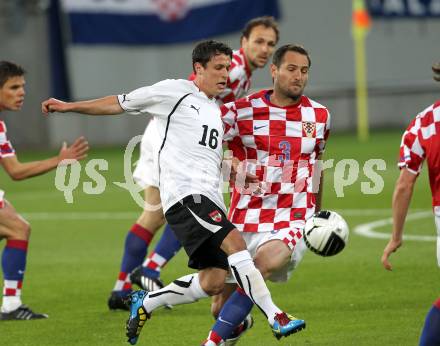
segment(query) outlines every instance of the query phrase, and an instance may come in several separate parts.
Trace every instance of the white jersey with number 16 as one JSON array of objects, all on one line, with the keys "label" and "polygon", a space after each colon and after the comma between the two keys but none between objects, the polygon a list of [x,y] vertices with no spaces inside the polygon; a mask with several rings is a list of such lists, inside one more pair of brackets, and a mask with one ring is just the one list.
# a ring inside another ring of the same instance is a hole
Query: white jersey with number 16
[{"label": "white jersey with number 16", "polygon": [[164,212],[184,197],[193,194],[201,194],[209,198],[226,212],[221,189],[221,171],[223,127],[219,108],[214,99],[210,99],[191,81],[181,79],[179,80],[165,80],[150,86],[139,88],[127,94],[118,95],[119,103],[124,110],[134,115],[149,115],[155,117],[160,140],[159,159],[159,185]]}]

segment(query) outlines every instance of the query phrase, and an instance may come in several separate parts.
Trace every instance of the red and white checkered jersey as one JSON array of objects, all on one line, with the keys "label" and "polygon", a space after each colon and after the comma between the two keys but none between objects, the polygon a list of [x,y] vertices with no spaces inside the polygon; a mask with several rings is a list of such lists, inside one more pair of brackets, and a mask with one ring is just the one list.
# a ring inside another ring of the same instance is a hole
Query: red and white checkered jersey
[{"label": "red and white checkered jersey", "polygon": [[236,187],[232,190],[229,220],[237,226],[239,230],[246,232],[266,232],[288,228],[304,228],[305,219],[311,216],[315,209],[315,196],[312,184],[312,178],[316,160],[324,150],[330,127],[330,114],[326,108],[305,96],[295,105],[287,107],[280,107],[270,103],[270,90],[264,90],[221,107],[225,131],[224,139],[235,157],[247,163],[247,171],[256,175],[263,184],[264,192],[258,195],[244,192]]},{"label": "red and white checkered jersey", "polygon": [[6,126],[4,122],[0,120],[0,159],[3,158],[15,155],[15,151],[11,143],[7,138],[7,134],[6,136],[7,131]]},{"label": "red and white checkered jersey", "polygon": [[428,167],[433,206],[440,206],[440,100],[427,108],[416,116],[411,122],[402,137],[400,152],[400,156],[398,166],[401,168],[405,167],[406,169],[415,174],[419,174],[422,168],[423,163],[426,157]]},{"label": "red and white checkered jersey", "polygon": [[[233,55],[230,69],[226,87],[224,91],[219,95],[217,97],[217,101],[220,105],[226,103],[234,101],[245,96],[248,91],[249,91],[251,83],[251,75],[252,73],[246,60],[244,54],[242,47],[241,49],[233,51]],[[195,80],[195,74],[193,73],[189,76],[189,80]]]}]

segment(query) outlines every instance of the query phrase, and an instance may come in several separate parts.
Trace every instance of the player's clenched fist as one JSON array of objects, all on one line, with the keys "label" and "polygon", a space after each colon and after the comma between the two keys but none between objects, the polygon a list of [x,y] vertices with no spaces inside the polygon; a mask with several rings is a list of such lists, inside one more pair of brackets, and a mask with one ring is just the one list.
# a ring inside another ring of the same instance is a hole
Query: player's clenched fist
[{"label": "player's clenched fist", "polygon": [[48,114],[50,112],[65,112],[69,111],[68,107],[68,103],[54,98],[50,98],[42,103],[42,111],[44,114]]}]

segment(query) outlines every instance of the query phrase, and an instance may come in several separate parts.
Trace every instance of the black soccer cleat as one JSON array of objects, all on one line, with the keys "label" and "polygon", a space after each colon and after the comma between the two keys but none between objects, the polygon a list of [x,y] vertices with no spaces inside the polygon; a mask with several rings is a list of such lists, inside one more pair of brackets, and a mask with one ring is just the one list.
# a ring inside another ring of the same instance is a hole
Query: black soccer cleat
[{"label": "black soccer cleat", "polygon": [[0,313],[0,321],[13,320],[27,320],[40,319],[44,319],[48,318],[48,315],[46,314],[37,313],[33,312],[30,308],[25,305],[22,305],[18,308],[8,313]]},{"label": "black soccer cleat", "polygon": [[160,289],[164,287],[164,285],[162,281],[158,278],[151,278],[147,276],[143,275],[143,273],[142,266],[137,266],[130,274],[130,281],[135,284],[137,285],[144,290],[148,292],[155,291]]},{"label": "black soccer cleat", "polygon": [[110,296],[108,300],[108,306],[110,310],[124,310],[128,311],[129,309],[129,301],[125,298],[118,294],[114,291],[112,291]]}]

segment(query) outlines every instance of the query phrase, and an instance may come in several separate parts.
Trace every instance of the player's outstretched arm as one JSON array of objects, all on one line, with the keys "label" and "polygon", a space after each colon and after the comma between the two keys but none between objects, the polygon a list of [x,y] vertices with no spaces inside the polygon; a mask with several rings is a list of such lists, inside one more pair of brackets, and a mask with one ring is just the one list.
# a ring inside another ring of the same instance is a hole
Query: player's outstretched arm
[{"label": "player's outstretched arm", "polygon": [[89,149],[88,143],[85,138],[81,137],[76,139],[74,143],[69,147],[65,142],[62,146],[58,155],[54,157],[44,160],[21,163],[15,155],[13,156],[5,157],[0,161],[5,170],[13,180],[21,180],[40,175],[45,173],[54,169],[64,160],[81,160],[87,157],[87,153]]},{"label": "player's outstretched arm", "polygon": [[392,206],[393,218],[393,231],[390,239],[384,250],[381,261],[385,269],[392,270],[392,266],[389,260],[390,255],[398,249],[402,244],[403,229],[408,210],[417,176],[406,169],[403,168],[397,181],[393,196]]},{"label": "player's outstretched arm", "polygon": [[112,95],[101,98],[92,100],[72,102],[66,102],[53,98],[47,100],[42,102],[42,112],[47,115],[48,113],[57,112],[63,113],[68,112],[73,112],[90,115],[114,115],[123,113],[124,111],[119,103],[116,95]]}]

